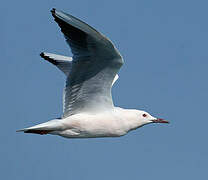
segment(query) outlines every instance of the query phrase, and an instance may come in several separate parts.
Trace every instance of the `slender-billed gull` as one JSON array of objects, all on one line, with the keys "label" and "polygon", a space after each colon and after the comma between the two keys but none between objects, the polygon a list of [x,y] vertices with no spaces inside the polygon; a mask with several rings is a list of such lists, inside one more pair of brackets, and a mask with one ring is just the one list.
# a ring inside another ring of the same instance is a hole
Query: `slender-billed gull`
[{"label": "slender-billed gull", "polygon": [[60,27],[72,52],[73,57],[68,57],[44,52],[40,54],[41,57],[53,64],[63,72],[66,76],[66,84],[63,95],[63,113],[62,117],[24,129],[18,130],[26,133],[47,134],[59,135],[68,138],[84,138],[107,137],[117,137],[125,135],[130,131],[151,123],[168,123],[168,121],[158,118],[153,117],[148,113],[144,111],[132,109],[124,109],[119,107],[115,107],[112,100],[111,91],[111,87],[118,78],[117,74],[124,62],[122,57],[111,41],[106,37],[85,23],[69,14],[53,9],[52,10],[52,15]]}]

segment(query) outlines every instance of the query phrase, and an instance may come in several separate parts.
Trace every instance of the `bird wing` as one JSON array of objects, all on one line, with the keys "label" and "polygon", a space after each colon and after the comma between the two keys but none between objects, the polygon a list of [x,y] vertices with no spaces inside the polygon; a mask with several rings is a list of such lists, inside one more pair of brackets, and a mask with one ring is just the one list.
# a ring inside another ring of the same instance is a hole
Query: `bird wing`
[{"label": "bird wing", "polygon": [[[66,76],[67,77],[68,77],[71,70],[72,62],[72,57],[64,56],[51,53],[43,52],[39,55],[43,58],[49,62],[54,65],[63,72]],[[63,93],[63,114],[65,111],[65,100],[66,88],[64,88]],[[119,77],[117,73],[112,83],[112,87],[116,81],[117,81]]]},{"label": "bird wing", "polygon": [[[43,52],[39,55],[43,58],[49,62],[54,65],[59,69],[68,77],[69,74],[71,70],[72,62],[72,57],[71,57],[60,55],[55,54],[51,53]],[[112,83],[112,87],[116,81],[117,81],[119,77],[117,73]]]},{"label": "bird wing", "polygon": [[70,70],[71,72],[72,61],[72,57],[69,57],[55,54],[43,52],[40,55],[40,56],[54,65],[59,69],[67,76],[69,76]]},{"label": "bird wing", "polygon": [[101,111],[106,110],[113,107],[113,103],[111,93],[111,87],[113,83],[114,78],[118,78],[116,75],[123,63],[123,59],[118,51],[114,46],[111,41],[104,36],[93,28],[88,25],[80,20],[72,16],[61,11],[57,11],[55,8],[51,11],[55,20],[60,27],[71,49],[73,56],[73,58],[70,71],[67,77],[64,96],[64,110],[63,119],[71,115],[76,114],[80,112],[85,112],[94,113],[97,111]]}]

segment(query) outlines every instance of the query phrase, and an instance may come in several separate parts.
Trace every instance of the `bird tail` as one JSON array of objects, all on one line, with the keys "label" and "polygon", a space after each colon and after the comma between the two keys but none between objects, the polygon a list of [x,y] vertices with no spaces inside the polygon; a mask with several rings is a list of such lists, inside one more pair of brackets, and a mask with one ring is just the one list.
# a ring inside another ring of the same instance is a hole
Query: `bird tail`
[{"label": "bird tail", "polygon": [[53,120],[43,123],[30,127],[18,130],[16,132],[32,133],[38,134],[45,135],[43,134],[48,134],[54,131],[60,130],[61,126],[61,121],[57,119],[55,120]]}]

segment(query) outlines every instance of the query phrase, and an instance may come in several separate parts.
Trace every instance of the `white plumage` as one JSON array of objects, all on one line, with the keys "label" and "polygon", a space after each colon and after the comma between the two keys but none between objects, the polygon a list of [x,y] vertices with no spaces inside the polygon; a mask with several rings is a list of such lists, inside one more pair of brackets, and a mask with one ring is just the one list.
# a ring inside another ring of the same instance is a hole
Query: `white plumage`
[{"label": "white plumage", "polygon": [[111,94],[111,88],[112,86],[118,78],[118,71],[124,62],[122,57],[110,40],[90,26],[76,18],[63,12],[54,9],[51,11],[55,20],[60,27],[73,54],[73,57],[63,56],[45,52],[41,53],[41,57],[53,64],[66,75],[66,84],[63,95],[63,114],[61,118],[53,120],[31,127],[20,130],[26,133],[49,134],[54,134],[69,138],[77,137],[78,138],[101,137],[113,137],[125,135],[129,131],[150,123],[168,123],[168,121],[151,116],[149,113],[138,110],[131,110],[114,107]]}]

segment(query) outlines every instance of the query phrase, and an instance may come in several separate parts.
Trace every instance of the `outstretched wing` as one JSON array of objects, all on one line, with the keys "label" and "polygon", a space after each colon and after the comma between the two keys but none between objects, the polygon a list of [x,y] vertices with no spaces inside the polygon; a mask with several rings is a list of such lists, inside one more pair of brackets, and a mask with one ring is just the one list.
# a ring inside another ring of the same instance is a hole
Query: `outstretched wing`
[{"label": "outstretched wing", "polygon": [[85,23],[74,17],[70,15],[60,11],[53,9],[51,12],[56,21],[60,27],[65,37],[67,42],[71,48],[73,54],[73,58],[71,66],[71,69],[67,78],[65,90],[65,105],[63,117],[64,118],[76,113],[83,112],[95,113],[96,111],[105,110],[113,107],[111,92],[111,87],[114,79],[116,75],[123,63],[123,60],[121,56],[110,40]]},{"label": "outstretched wing", "polygon": [[[64,56],[50,53],[44,52],[43,51],[40,55],[41,57],[57,67],[59,69],[67,76],[65,77],[68,77],[70,73],[72,64],[72,57]],[[66,91],[65,89],[67,88],[64,88],[63,93],[63,114],[65,111],[65,95]],[[113,86],[115,82],[116,82],[119,77],[117,73],[112,83],[112,87]],[[66,100],[68,100],[67,98]]]}]

